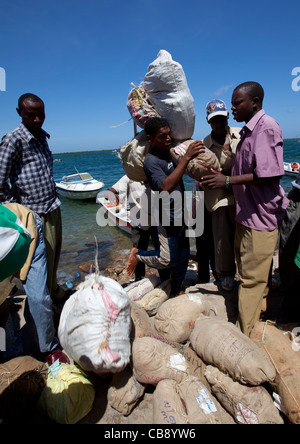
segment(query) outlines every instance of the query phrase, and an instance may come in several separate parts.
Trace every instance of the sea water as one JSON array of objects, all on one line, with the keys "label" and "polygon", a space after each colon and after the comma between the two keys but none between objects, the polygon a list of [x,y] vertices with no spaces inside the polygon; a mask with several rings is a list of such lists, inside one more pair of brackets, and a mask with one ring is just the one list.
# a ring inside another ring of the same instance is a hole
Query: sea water
[{"label": "sea water", "polygon": [[[61,198],[61,207],[63,226],[63,243],[59,271],[59,282],[76,281],[76,273],[80,272],[79,265],[92,263],[95,259],[96,249],[95,243],[97,240],[99,266],[102,271],[108,266],[115,264],[117,260],[123,257],[127,257],[132,246],[130,236],[119,229],[111,226],[101,227],[97,225],[96,216],[99,207],[96,201],[83,201]],[[104,190],[112,186],[125,174],[116,150],[105,150],[103,151],[82,152],[59,154],[54,154],[54,167],[53,172],[55,181],[59,181],[63,176],[73,174],[77,172],[89,172],[94,178],[104,182]],[[284,161],[289,162],[295,161],[300,163],[300,141],[296,139],[286,139],[284,143]],[[292,176],[285,175],[280,181],[287,194],[291,188]],[[184,176],[185,187],[188,192],[192,190],[194,182],[190,177]]]}]

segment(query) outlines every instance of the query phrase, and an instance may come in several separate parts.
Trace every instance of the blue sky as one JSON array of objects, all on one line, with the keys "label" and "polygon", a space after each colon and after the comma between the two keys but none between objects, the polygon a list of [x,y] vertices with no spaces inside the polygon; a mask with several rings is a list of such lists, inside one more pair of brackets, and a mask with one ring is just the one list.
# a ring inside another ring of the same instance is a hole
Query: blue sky
[{"label": "blue sky", "polygon": [[[118,148],[133,137],[133,125],[132,121],[116,128],[109,128],[127,121],[130,117],[126,104],[131,82],[138,84],[143,81],[149,65],[157,56],[160,49],[165,49],[183,66],[191,93],[195,101],[196,123],[194,135],[196,139],[205,137],[210,129],[205,119],[205,105],[210,99],[221,98],[230,107],[231,95],[235,85],[252,79],[262,84],[265,91],[264,110],[280,123],[284,138],[300,137],[300,91],[292,90],[292,80],[300,87],[300,68],[299,81],[292,74],[293,68],[300,66],[299,35],[299,3],[295,1],[277,2],[262,0],[243,3],[235,0],[227,2],[218,0],[213,2],[166,0],[108,0],[74,0],[48,1],[1,0],[0,13],[0,65],[6,72],[6,91],[0,91],[0,136],[18,126],[20,119],[15,110],[18,98],[24,92],[33,92],[44,100],[46,107],[46,118],[44,129],[51,134],[50,145],[53,153]],[[230,125],[237,126],[234,120],[230,118]]]}]

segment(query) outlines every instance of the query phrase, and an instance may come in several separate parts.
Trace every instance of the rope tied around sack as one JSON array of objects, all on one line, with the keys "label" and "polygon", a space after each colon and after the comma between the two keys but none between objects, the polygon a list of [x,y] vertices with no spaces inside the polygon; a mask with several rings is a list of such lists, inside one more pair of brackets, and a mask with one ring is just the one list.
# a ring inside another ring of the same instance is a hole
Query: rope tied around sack
[{"label": "rope tied around sack", "polygon": [[280,376],[281,380],[291,397],[294,401],[297,407],[297,410],[293,410],[292,413],[299,413],[300,411],[300,406],[297,400],[286,383],[279,370],[271,354],[267,348],[266,345],[266,329],[267,325],[270,325],[275,326],[276,324],[275,322],[268,320],[264,323],[264,327],[262,335],[262,343],[263,347],[271,361],[274,366],[277,373]]}]

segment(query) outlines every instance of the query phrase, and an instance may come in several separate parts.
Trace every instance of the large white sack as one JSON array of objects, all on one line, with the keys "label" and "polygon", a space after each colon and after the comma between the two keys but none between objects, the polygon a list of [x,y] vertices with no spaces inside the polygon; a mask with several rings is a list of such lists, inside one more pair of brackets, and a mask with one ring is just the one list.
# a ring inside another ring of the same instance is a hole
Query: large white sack
[{"label": "large white sack", "polygon": [[158,113],[168,121],[171,131],[171,136],[177,140],[186,140],[192,138],[194,132],[195,122],[195,117],[194,100],[188,86],[186,76],[182,67],[179,63],[173,60],[171,54],[164,50],[161,50],[156,58],[148,67],[148,71],[144,78],[144,88],[148,98]]},{"label": "large white sack", "polygon": [[123,370],[129,362],[131,350],[130,343],[130,330],[131,326],[130,303],[128,295],[118,282],[100,275],[92,274],[82,283],[78,286],[78,290],[67,300],[61,314],[58,332],[60,343],[66,352],[82,369],[100,374],[110,372],[114,373]]}]

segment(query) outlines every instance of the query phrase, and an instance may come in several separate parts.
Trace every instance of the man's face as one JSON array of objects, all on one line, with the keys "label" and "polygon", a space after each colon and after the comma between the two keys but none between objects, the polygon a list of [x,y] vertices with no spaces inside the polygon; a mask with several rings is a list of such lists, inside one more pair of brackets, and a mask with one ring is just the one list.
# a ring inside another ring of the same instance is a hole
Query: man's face
[{"label": "man's face", "polygon": [[228,122],[228,117],[219,115],[216,115],[209,120],[209,124],[210,124],[212,129],[214,133],[221,136],[221,135],[225,135],[227,134]]},{"label": "man's face", "polygon": [[254,102],[252,97],[243,89],[240,89],[233,92],[232,99],[232,105],[231,109],[233,114],[234,119],[238,122],[248,122],[253,116],[255,112],[256,106],[255,102]]},{"label": "man's face", "polygon": [[171,147],[171,139],[172,141],[170,134],[171,133],[170,128],[167,126],[159,129],[154,137],[150,136],[149,137],[149,141],[150,141],[153,148],[160,151],[169,151]]},{"label": "man's face", "polygon": [[45,119],[45,115],[44,104],[42,101],[34,102],[29,99],[25,99],[23,102],[22,107],[17,111],[22,119],[22,122],[26,127],[32,134],[37,134],[40,132]]}]

